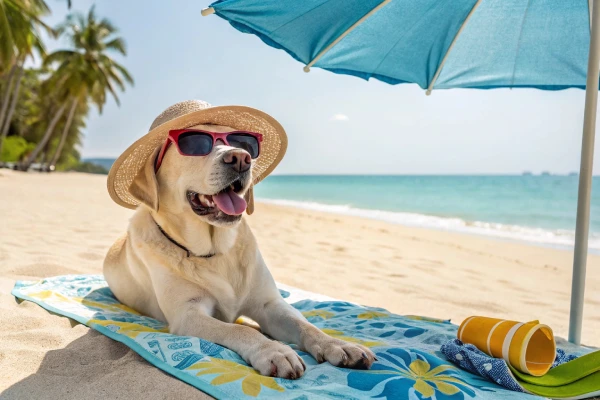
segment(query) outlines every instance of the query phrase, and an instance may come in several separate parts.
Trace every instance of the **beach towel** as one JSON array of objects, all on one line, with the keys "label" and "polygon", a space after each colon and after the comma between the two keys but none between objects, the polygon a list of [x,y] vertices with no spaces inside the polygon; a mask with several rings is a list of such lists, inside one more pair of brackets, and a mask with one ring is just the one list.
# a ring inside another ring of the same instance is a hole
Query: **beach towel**
[{"label": "beach towel", "polygon": [[441,345],[456,337],[457,327],[448,321],[423,317],[395,315],[381,308],[365,307],[351,303],[327,298],[278,284],[281,295],[311,322],[331,336],[370,347],[379,359],[370,370],[354,370],[335,367],[328,363],[319,364],[308,354],[297,350],[308,367],[302,379],[292,380],[262,376],[244,362],[235,352],[216,344],[198,338],[170,335],[165,323],[142,315],[121,303],[115,298],[101,275],[68,275],[44,279],[36,282],[18,281],[12,292],[17,299],[31,301],[56,314],[70,318],[128,346],[153,365],[181,380],[219,399],[356,399],[389,398],[452,400],[467,399],[532,399],[531,394],[510,390],[476,374],[458,368],[440,352]]}]

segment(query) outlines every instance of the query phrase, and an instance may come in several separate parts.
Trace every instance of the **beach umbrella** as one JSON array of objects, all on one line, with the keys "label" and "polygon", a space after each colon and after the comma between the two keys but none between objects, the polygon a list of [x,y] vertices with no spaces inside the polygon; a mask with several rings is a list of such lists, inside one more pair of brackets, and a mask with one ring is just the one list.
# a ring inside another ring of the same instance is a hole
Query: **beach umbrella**
[{"label": "beach umbrella", "polygon": [[203,15],[215,14],[226,20],[239,31],[256,35],[268,45],[285,51],[304,65],[304,71],[309,72],[311,67],[318,67],[335,73],[352,75],[365,79],[374,78],[391,84],[416,83],[429,94],[435,89],[466,88],[490,89],[497,88],[536,88],[546,90],[557,90],[569,88],[587,88],[586,93],[577,212],[569,333],[569,341],[580,344],[588,243],[590,200],[600,60],[600,0],[296,0],[218,0],[202,11]]}]

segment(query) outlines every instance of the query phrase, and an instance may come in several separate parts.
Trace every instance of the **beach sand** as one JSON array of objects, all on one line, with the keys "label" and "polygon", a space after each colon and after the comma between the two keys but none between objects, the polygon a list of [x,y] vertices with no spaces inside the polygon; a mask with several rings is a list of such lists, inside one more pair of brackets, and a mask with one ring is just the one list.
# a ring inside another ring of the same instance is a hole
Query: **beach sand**
[{"label": "beach sand", "polygon": [[[377,221],[257,203],[255,213],[249,220],[268,265],[276,280],[303,289],[367,305],[382,307],[399,314],[412,314],[451,319],[455,324],[474,314],[524,321],[538,319],[552,327],[558,336],[567,336],[572,256],[571,252],[461,234],[405,227]],[[132,211],[119,207],[110,200],[105,187],[107,177],[75,173],[27,174],[0,169],[0,397],[8,399],[56,398],[61,399],[100,398],[145,399],[166,398],[193,399],[205,397],[200,391],[161,372],[123,345],[80,325],[72,326],[67,318],[56,316],[29,302],[18,305],[10,293],[15,280],[33,280],[61,274],[101,273],[104,255],[117,236],[125,230]],[[591,255],[588,264],[583,340],[587,345],[600,346],[600,256]]]}]

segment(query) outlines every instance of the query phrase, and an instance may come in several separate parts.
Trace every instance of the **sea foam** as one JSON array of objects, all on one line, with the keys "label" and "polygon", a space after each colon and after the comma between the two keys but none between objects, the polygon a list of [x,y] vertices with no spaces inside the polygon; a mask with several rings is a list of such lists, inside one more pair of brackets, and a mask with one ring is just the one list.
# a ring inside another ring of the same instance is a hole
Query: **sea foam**
[{"label": "sea foam", "polygon": [[[346,205],[331,205],[313,202],[278,199],[271,199],[257,198],[258,202],[318,211],[373,219],[407,226],[434,229],[479,235],[524,242],[564,249],[573,249],[575,232],[567,230],[548,230],[539,228],[478,221],[466,221],[460,218],[442,217],[413,213],[365,209],[357,208]],[[589,240],[589,250],[594,253],[600,253],[600,235],[591,233]]]}]

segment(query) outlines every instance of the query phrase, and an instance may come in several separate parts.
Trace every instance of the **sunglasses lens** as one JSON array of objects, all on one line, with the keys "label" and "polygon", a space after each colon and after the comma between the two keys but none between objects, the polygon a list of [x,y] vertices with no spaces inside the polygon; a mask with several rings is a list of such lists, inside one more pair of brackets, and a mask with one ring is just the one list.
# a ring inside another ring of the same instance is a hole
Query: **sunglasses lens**
[{"label": "sunglasses lens", "polygon": [[213,144],[213,140],[211,136],[204,133],[192,132],[181,134],[178,140],[178,145],[181,152],[187,155],[206,155],[210,153],[212,149]]},{"label": "sunglasses lens", "polygon": [[259,144],[258,139],[254,136],[246,134],[238,133],[227,136],[227,140],[230,146],[238,148],[245,150],[250,154],[253,159],[257,158],[259,155]]}]

